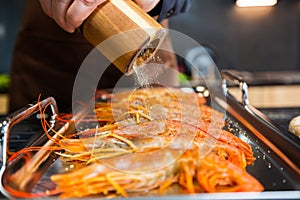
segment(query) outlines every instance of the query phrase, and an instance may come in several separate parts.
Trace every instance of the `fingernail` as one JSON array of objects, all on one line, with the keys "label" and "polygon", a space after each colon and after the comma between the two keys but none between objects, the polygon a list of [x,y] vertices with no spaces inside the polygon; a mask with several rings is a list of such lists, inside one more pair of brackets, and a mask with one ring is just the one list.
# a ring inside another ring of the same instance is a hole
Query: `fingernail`
[{"label": "fingernail", "polygon": [[75,31],[75,27],[66,21],[66,25],[68,29],[68,32],[73,33]]},{"label": "fingernail", "polygon": [[69,32],[70,33],[74,33],[75,29],[69,29],[68,33]]},{"label": "fingernail", "polygon": [[65,30],[70,33],[72,33],[76,30],[71,26],[69,25],[68,24],[66,28],[65,26]]}]

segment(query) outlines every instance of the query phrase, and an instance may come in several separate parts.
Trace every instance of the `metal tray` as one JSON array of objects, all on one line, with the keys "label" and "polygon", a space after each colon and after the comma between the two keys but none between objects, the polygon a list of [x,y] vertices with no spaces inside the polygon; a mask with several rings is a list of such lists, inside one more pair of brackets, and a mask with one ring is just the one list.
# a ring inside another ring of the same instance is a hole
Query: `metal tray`
[{"label": "metal tray", "polygon": [[[211,93],[210,100],[217,104],[219,108],[226,111],[226,118],[227,124],[225,128],[229,130],[248,143],[252,146],[256,159],[255,164],[247,167],[247,171],[259,180],[265,188],[265,192],[253,193],[227,193],[197,194],[189,195],[176,192],[172,192],[163,196],[157,196],[152,193],[142,194],[137,197],[130,197],[129,199],[135,198],[142,199],[183,199],[265,199],[298,199],[300,196],[300,155],[300,142],[292,140],[284,134],[263,114],[249,104],[247,97],[247,85],[241,78],[234,75],[227,71],[222,73],[223,81],[223,90],[226,98],[221,98],[217,95]],[[32,192],[36,193],[44,191],[55,186],[49,179],[51,174],[60,171],[60,161],[52,152],[39,152],[35,154],[32,160],[32,167],[24,173],[19,172],[23,170],[24,160],[17,159],[9,163],[5,162],[8,160],[5,150],[9,144],[9,134],[13,126],[47,105],[51,104],[50,114],[53,127],[60,133],[67,134],[74,129],[74,124],[70,123],[62,124],[57,124],[53,121],[58,113],[54,98],[49,98],[37,104],[31,105],[27,108],[10,115],[1,123],[2,145],[3,152],[2,157],[1,180],[1,192],[8,197],[13,197],[8,187],[18,191]],[[232,81],[241,87],[241,91],[243,96],[243,101],[239,102],[229,94],[227,84],[228,81]],[[53,145],[44,134],[32,140],[32,146],[41,145]],[[19,173],[19,182],[11,182],[9,178],[14,173]],[[52,133],[54,137],[59,137],[56,133]]]}]

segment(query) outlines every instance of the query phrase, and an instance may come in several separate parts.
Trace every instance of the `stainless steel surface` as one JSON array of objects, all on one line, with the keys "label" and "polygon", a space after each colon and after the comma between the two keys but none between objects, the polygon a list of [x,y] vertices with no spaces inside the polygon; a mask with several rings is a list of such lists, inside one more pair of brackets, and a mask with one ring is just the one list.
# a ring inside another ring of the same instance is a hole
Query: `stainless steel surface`
[{"label": "stainless steel surface", "polygon": [[285,85],[300,84],[300,72],[299,70],[289,71],[273,71],[251,72],[245,71],[229,70],[236,76],[243,77],[243,78],[248,84],[249,85],[259,85],[263,86],[270,85]]},{"label": "stainless steel surface", "polygon": [[54,123],[55,117],[58,113],[58,109],[55,101],[54,98],[50,97],[46,99],[33,105],[29,105],[27,108],[21,109],[7,116],[5,120],[4,121],[0,123],[1,133],[2,160],[0,174],[1,179],[0,190],[4,195],[9,196],[11,195],[6,191],[3,181],[2,183],[2,179],[3,175],[4,174],[8,164],[7,161],[8,157],[7,152],[9,148],[9,144],[10,132],[13,126],[24,120],[41,109],[45,109],[44,108],[49,105],[51,108],[52,114],[50,122],[50,129],[53,127]]},{"label": "stainless steel surface", "polygon": [[241,100],[242,98],[242,103],[243,105],[247,105],[249,104],[248,91],[248,86],[244,79],[233,71],[230,71],[226,70],[228,71],[224,71],[221,73],[222,79],[222,83],[223,81],[222,87],[225,94],[229,93],[228,92],[228,81],[232,81],[234,84],[238,85],[241,90],[242,94]]},{"label": "stainless steel surface", "polygon": [[[146,193],[141,196],[127,198],[130,199],[136,198],[141,199],[192,199],[296,199],[299,197],[300,185],[300,174],[299,170],[300,162],[300,158],[292,155],[299,154],[300,150],[300,145],[285,138],[277,127],[271,124],[268,119],[263,117],[262,113],[247,104],[240,103],[226,92],[226,100],[218,98],[217,96],[210,96],[211,100],[218,104],[220,108],[226,110],[227,116],[226,115],[227,126],[225,127],[242,139],[249,143],[253,149],[256,160],[253,166],[247,166],[247,171],[259,180],[265,186],[265,191],[260,193],[228,193],[198,194],[189,195],[178,192],[174,192],[165,196],[158,196],[151,193]],[[44,171],[39,170],[39,175],[40,179],[33,182],[31,186],[25,188],[25,191],[42,192],[48,189],[52,189],[56,186],[48,178],[54,173],[59,173],[61,167],[60,160],[53,157],[49,154],[47,159],[50,165],[45,165]],[[13,171],[10,167],[6,175],[1,177],[2,181],[8,183],[8,178]],[[15,164],[23,164],[16,162]],[[282,144],[282,146],[277,145]]]},{"label": "stainless steel surface", "polygon": [[[253,130],[257,130],[261,127],[265,127],[265,130],[258,132],[259,137],[263,138],[264,142],[267,143],[285,159],[285,162],[289,163],[292,168],[300,175],[300,157],[294,156],[300,153],[300,140],[293,140],[284,133],[284,131],[265,115],[250,104],[249,105],[247,87],[243,87],[246,83],[243,78],[237,75],[235,71],[227,71],[222,72],[223,82],[223,88],[226,88],[224,91],[227,97],[226,109],[230,114],[235,116],[236,118],[249,116],[245,124],[249,124]],[[235,101],[228,91],[226,83],[226,80],[231,80],[235,82],[241,88],[243,96],[241,104],[235,103],[237,102],[232,103],[231,101]],[[234,107],[230,108],[230,103]],[[220,104],[225,105],[224,102]]]}]

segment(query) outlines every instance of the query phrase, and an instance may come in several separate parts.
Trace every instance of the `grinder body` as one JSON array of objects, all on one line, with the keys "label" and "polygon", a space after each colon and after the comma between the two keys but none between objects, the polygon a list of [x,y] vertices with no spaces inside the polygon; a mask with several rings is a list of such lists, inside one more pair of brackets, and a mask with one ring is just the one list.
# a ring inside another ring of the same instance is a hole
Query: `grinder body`
[{"label": "grinder body", "polygon": [[159,47],[166,35],[166,31],[159,23],[146,13],[137,5],[131,0],[107,0],[107,1],[99,5],[83,24],[83,36],[93,45],[123,73],[127,75],[132,74],[134,65],[137,66],[146,63]]}]

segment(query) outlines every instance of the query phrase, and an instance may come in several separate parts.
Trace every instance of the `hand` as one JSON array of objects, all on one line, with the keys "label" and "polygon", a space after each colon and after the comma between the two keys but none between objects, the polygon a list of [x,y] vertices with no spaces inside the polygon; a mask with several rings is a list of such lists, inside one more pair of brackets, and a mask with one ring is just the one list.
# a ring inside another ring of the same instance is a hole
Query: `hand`
[{"label": "hand", "polygon": [[[58,25],[62,27],[65,30],[71,33],[75,31],[75,29],[79,27],[86,18],[95,10],[97,6],[106,1],[107,0],[39,0],[44,12],[50,17],[54,19]],[[157,4],[160,0],[133,0],[138,5],[146,12],[152,10]]]},{"label": "hand", "polygon": [[149,12],[150,11],[158,4],[160,0],[133,0],[136,4],[142,8],[145,12]]},{"label": "hand", "polygon": [[75,29],[79,27],[86,18],[95,10],[97,6],[106,1],[107,0],[40,0],[40,3],[44,11],[47,15],[55,20],[57,24],[63,28],[65,30],[71,33],[75,31]]}]

